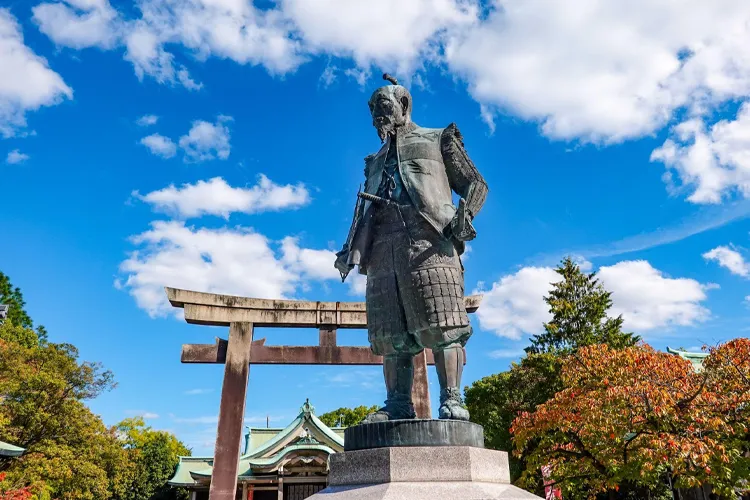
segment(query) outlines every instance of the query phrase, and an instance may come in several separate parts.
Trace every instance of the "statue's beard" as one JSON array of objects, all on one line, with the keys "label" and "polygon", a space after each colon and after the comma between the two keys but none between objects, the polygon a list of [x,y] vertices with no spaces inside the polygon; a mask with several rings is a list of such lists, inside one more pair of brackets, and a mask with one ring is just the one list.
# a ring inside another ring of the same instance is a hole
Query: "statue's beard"
[{"label": "statue's beard", "polygon": [[385,141],[389,134],[393,134],[395,131],[395,123],[390,118],[386,117],[380,119],[376,118],[373,123],[381,140],[381,143]]}]

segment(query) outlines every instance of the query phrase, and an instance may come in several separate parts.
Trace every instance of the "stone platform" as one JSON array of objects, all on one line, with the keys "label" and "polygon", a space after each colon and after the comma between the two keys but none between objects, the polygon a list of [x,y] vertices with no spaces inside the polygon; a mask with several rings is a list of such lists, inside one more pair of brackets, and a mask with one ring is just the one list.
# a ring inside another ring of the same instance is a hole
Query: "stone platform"
[{"label": "stone platform", "polygon": [[516,500],[528,500],[541,498],[510,484],[510,478],[507,453],[468,446],[405,446],[351,451],[330,455],[329,487],[309,498],[315,500],[487,500],[493,499]]},{"label": "stone platform", "polygon": [[456,420],[418,419],[396,420],[362,424],[350,427],[345,430],[345,451],[352,451],[388,447],[419,446],[469,446],[477,448],[484,448],[484,436],[482,427],[474,423]]}]

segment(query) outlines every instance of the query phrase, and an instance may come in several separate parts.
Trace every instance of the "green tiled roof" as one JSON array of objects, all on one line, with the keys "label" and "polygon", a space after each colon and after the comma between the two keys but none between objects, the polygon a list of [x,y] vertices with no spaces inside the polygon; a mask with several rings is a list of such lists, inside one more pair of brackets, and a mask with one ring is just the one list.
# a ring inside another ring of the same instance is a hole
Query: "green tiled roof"
[{"label": "green tiled roof", "polygon": [[[253,469],[264,469],[275,468],[289,453],[304,451],[321,451],[330,454],[335,453],[335,450],[325,445],[313,444],[295,444],[286,447],[276,454],[270,457],[260,458],[241,457],[238,468],[241,472],[239,476],[245,478],[254,476]],[[209,479],[212,473],[212,465],[201,469],[189,472],[193,478],[200,479]]]},{"label": "green tiled roof", "polygon": [[701,371],[703,367],[702,368],[702,364],[705,359],[710,354],[702,352],[690,352],[682,350],[678,350],[667,347],[667,352],[671,354],[675,354],[691,362],[691,363],[696,371]]},{"label": "green tiled roof", "polygon": [[0,441],[0,456],[7,457],[17,457],[22,455],[25,451],[25,449],[11,444]]},{"label": "green tiled roof", "polygon": [[187,486],[194,485],[196,481],[193,478],[191,474],[195,471],[210,469],[213,462],[213,458],[197,457],[180,457],[177,469],[173,477],[169,480],[169,484],[176,486]]},{"label": "green tiled roof", "polygon": [[259,448],[277,435],[282,432],[283,428],[250,428],[248,450],[253,450]]},{"label": "green tiled roof", "polygon": [[[343,436],[344,428],[330,428],[314,415],[314,407],[307,401],[302,407],[297,417],[284,429],[271,429],[263,428],[250,430],[249,450],[240,458],[239,469],[241,478],[253,477],[253,469],[273,469],[279,465],[285,457],[294,452],[308,452],[329,454],[343,451],[344,443]],[[210,479],[213,466],[213,457],[181,457],[177,469],[169,484],[176,486],[193,486],[197,481]]]}]

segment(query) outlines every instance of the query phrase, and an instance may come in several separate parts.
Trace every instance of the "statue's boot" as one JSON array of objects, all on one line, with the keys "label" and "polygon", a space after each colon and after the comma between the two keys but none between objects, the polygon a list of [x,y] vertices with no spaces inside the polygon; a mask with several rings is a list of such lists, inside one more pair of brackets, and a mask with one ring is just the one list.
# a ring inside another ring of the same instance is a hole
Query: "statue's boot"
[{"label": "statue's boot", "polygon": [[435,361],[441,391],[440,396],[439,418],[469,421],[469,413],[462,400],[460,387],[463,368],[465,359],[463,347],[459,344],[452,344],[440,349],[433,349]]},{"label": "statue's boot", "polygon": [[384,356],[383,366],[387,395],[384,407],[366,417],[363,423],[370,423],[390,420],[407,419],[412,419],[416,417],[411,395],[413,380],[413,354],[394,354]]}]

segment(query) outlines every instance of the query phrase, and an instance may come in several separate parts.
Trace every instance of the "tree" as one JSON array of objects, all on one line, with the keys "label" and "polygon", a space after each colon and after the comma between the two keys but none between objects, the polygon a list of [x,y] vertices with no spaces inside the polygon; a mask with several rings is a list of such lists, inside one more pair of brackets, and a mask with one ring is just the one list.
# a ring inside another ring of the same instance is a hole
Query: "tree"
[{"label": "tree", "polygon": [[92,413],[83,402],[113,387],[112,374],[93,363],[78,363],[78,351],[71,345],[46,343],[37,347],[28,347],[16,342],[0,340],[0,439],[27,449],[21,458],[0,460],[0,472],[6,472],[9,483],[21,486],[32,485],[35,489],[60,498],[108,498],[109,472],[103,465],[107,463],[106,456],[118,454],[119,444],[97,416]]},{"label": "tree", "polygon": [[[483,378],[465,389],[465,400],[473,421],[484,427],[487,447],[508,451],[514,448],[510,429],[512,421],[522,412],[533,412],[537,406],[549,400],[562,386],[560,371],[564,357],[587,345],[602,343],[618,348],[634,345],[639,340],[637,336],[622,331],[623,321],[621,317],[613,318],[606,315],[612,304],[611,293],[605,290],[596,278],[594,273],[586,274],[569,258],[565,258],[555,270],[563,279],[553,284],[549,295],[543,299],[549,306],[551,320],[543,325],[544,333],[533,336],[524,358],[518,363],[514,363],[509,371]],[[512,480],[517,480],[525,468],[524,457],[522,453],[510,459]],[[541,490],[541,471],[537,475],[538,486]]]},{"label": "tree", "polygon": [[36,332],[30,328],[14,324],[12,321],[5,321],[0,326],[0,340],[6,341],[19,344],[24,347],[29,348],[35,348],[39,346],[39,338]]},{"label": "tree", "polygon": [[187,498],[184,491],[170,488],[166,483],[174,472],[179,455],[189,455],[190,451],[170,433],[154,430],[146,426],[142,419],[128,419],[111,428],[106,428],[102,420],[88,409],[84,402],[114,387],[113,376],[97,363],[79,362],[77,349],[73,345],[48,343],[42,326],[34,332],[32,320],[23,308],[25,304],[20,289],[14,288],[7,277],[0,272],[0,303],[11,304],[9,317],[0,327],[0,439],[26,448],[26,453],[18,459],[0,459],[0,500],[22,500],[27,492],[40,500],[55,498],[105,500],[111,498],[119,500],[161,500]]},{"label": "tree", "polygon": [[606,291],[593,273],[587,274],[581,271],[580,267],[569,258],[565,258],[555,270],[563,279],[555,284],[549,294],[544,300],[549,306],[552,319],[543,325],[544,333],[532,336],[530,347],[525,350],[530,353],[549,353],[566,354],[572,352],[581,347],[596,344],[604,344],[617,348],[633,346],[641,339],[637,336],[622,331],[623,322],[622,315],[615,318],[606,316],[612,305],[611,292]]},{"label": "tree", "polygon": [[6,488],[5,482],[6,478],[6,473],[0,473],[0,500],[31,500],[33,496],[31,489],[27,487],[19,488]]},{"label": "tree", "polygon": [[618,497],[620,490],[655,490],[661,485],[664,474],[668,474],[675,486],[688,488],[709,483],[718,494],[731,496],[746,477],[749,459],[744,454],[750,417],[750,339],[738,339],[712,350],[702,373],[695,372],[689,362],[677,356],[655,351],[646,345],[617,349],[604,345],[594,345],[582,348],[564,360],[561,375],[564,388],[532,413],[524,412],[514,421],[512,429],[516,452],[525,454],[526,468],[521,479],[522,483],[536,486],[538,468],[549,465],[552,478],[566,496],[595,498],[598,493],[607,493],[610,499]]},{"label": "tree", "polygon": [[378,410],[378,406],[373,406],[369,407],[365,406],[360,406],[353,408],[342,407],[324,414],[319,417],[321,421],[331,428],[339,425],[339,424],[345,427],[356,425],[362,422],[366,416]]},{"label": "tree", "polygon": [[115,428],[128,454],[129,461],[132,463],[131,478],[126,491],[115,497],[121,500],[139,500],[143,499],[162,500],[182,498],[187,498],[186,492],[180,489],[171,488],[167,483],[174,473],[179,461],[179,456],[189,456],[192,452],[171,433],[155,430],[145,424],[143,418],[136,417],[121,421]]},{"label": "tree", "polygon": [[710,356],[703,362],[703,368],[707,378],[707,391],[718,395],[711,409],[715,418],[722,418],[731,430],[723,439],[729,449],[738,450],[739,458],[733,461],[732,480],[739,482],[739,489],[750,495],[750,339],[738,338],[709,350]]},{"label": "tree", "polygon": [[[27,329],[33,329],[33,322],[31,318],[24,309],[25,302],[20,288],[13,286],[8,276],[0,271],[0,304],[10,305],[5,322],[20,327]],[[43,326],[39,326],[35,334],[38,339],[44,341],[47,337],[46,331]]]},{"label": "tree", "polygon": [[[485,444],[487,448],[505,451],[510,451],[514,448],[510,429],[513,421],[520,412],[532,412],[539,405],[547,401],[562,387],[559,375],[561,361],[559,357],[548,353],[527,355],[520,363],[513,363],[511,370],[482,378],[465,389],[465,402],[470,412],[472,421],[484,426]],[[523,457],[510,455],[510,475],[514,481],[519,478],[525,467]]]}]

